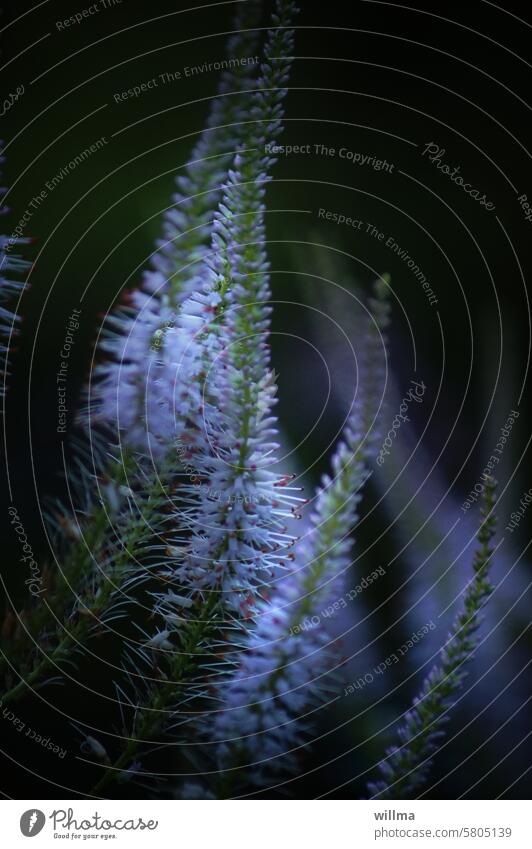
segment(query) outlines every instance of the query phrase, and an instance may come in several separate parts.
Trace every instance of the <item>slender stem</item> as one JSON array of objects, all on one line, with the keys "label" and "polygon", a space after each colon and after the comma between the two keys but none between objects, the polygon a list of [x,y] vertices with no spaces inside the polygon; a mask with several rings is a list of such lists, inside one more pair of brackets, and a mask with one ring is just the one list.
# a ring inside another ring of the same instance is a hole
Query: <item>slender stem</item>
[{"label": "slender stem", "polygon": [[130,766],[133,757],[142,743],[154,742],[146,739],[161,727],[161,713],[166,714],[169,703],[175,699],[175,687],[184,684],[191,673],[198,670],[194,659],[205,652],[200,651],[200,646],[211,631],[218,627],[216,616],[220,603],[213,590],[200,607],[197,619],[190,623],[187,636],[179,653],[174,655],[170,670],[172,680],[164,683],[166,687],[165,691],[158,687],[153,689],[149,694],[150,700],[142,709],[142,716],[135,734],[128,741],[124,749],[111,767],[107,767],[106,771],[92,789],[92,793],[98,796],[125,768]]}]

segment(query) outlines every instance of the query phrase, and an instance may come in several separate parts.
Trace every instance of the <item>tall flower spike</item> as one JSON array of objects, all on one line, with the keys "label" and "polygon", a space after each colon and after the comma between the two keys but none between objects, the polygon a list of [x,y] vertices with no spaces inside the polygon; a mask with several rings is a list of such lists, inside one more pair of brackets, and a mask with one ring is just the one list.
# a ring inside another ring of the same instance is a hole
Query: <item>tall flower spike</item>
[{"label": "tall flower spike", "polygon": [[[273,21],[277,28],[269,32],[256,90],[251,95],[249,112],[239,131],[239,151],[222,187],[222,198],[215,216],[212,231],[212,252],[198,268],[194,293],[183,304],[179,314],[164,335],[164,353],[156,379],[149,382],[145,413],[152,451],[158,444],[166,445],[170,438],[180,439],[179,423],[195,416],[212,393],[212,407],[229,407],[230,400],[220,385],[220,367],[213,368],[211,364],[235,364],[238,371],[244,366],[254,366],[251,376],[258,384],[265,379],[269,361],[264,337],[269,325],[269,284],[265,251],[264,196],[270,170],[275,160],[266,150],[266,142],[275,140],[282,131],[282,105],[293,43],[293,33],[288,27],[295,10],[293,3],[280,0]],[[197,378],[204,384],[206,373],[210,378],[199,394],[190,390]],[[210,442],[216,446],[217,439],[214,434]]]},{"label": "tall flower spike", "polygon": [[[94,369],[94,380],[88,391],[87,408],[83,414],[84,418],[105,423],[115,430],[123,431],[128,444],[136,447],[145,445],[145,395],[148,387],[160,381],[159,364],[163,357],[168,330],[173,327],[181,304],[202,281],[197,268],[209,245],[213,217],[221,196],[221,188],[234,152],[241,146],[241,126],[245,118],[246,90],[253,87],[257,62],[236,65],[223,74],[207,125],[192,152],[184,173],[176,178],[177,192],[172,198],[173,204],[164,214],[163,237],[151,258],[152,270],[145,272],[141,286],[130,293],[106,320],[98,347],[106,359]],[[260,1],[240,3],[234,24],[235,30],[227,45],[227,56],[254,59],[259,37],[255,29],[260,13]]]},{"label": "tall flower spike", "polygon": [[[274,569],[286,562],[293,539],[286,534],[285,524],[301,499],[287,485],[288,481],[270,469],[276,462],[276,421],[272,414],[276,393],[275,379],[269,365],[268,336],[270,323],[270,287],[265,251],[264,192],[273,158],[265,151],[267,140],[276,139],[282,130],[282,107],[293,42],[293,32],[288,28],[295,10],[293,3],[279,0],[274,30],[270,31],[265,47],[265,57],[251,111],[254,118],[222,192],[222,200],[214,222],[212,261],[208,265],[205,293],[185,301],[174,339],[180,362],[175,365],[180,385],[186,389],[187,420],[196,424],[194,432],[187,431],[188,450],[194,481],[181,489],[197,506],[178,515],[178,524],[190,528],[193,538],[183,551],[183,565],[175,574],[188,587],[224,592],[228,606],[247,614],[252,610],[254,588],[270,577]],[[195,342],[187,342],[188,359],[183,350],[186,328],[195,332]],[[175,408],[172,396],[166,407],[171,413]]]},{"label": "tall flower spike", "polygon": [[[378,365],[373,371],[367,358],[367,367],[360,376],[359,391],[342,438],[332,459],[332,477],[325,476],[318,491],[309,534],[299,547],[297,559],[298,569],[280,580],[269,602],[260,602],[256,628],[250,633],[237,670],[232,679],[220,685],[219,691],[225,707],[213,719],[211,739],[218,740],[217,757],[219,769],[224,770],[253,763],[253,779],[262,784],[269,772],[293,767],[292,750],[304,742],[307,723],[304,712],[323,688],[323,680],[335,662],[330,629],[326,625],[326,609],[342,598],[342,579],[351,564],[352,540],[351,533],[357,522],[361,491],[368,476],[367,461],[375,451],[374,440],[368,430],[368,413],[373,407],[375,383],[382,386],[383,374]],[[375,320],[363,341],[367,350],[375,351],[375,337],[384,342],[382,331],[388,322],[388,305],[380,285],[377,289]],[[225,793],[231,775],[230,771],[225,777]]]},{"label": "tall flower spike", "polygon": [[[17,332],[17,325],[21,319],[8,308],[8,303],[21,293],[25,286],[23,281],[11,279],[13,274],[19,275],[24,274],[31,268],[31,264],[12,252],[13,247],[29,243],[30,239],[15,235],[9,236],[0,234],[0,374],[0,398],[5,394],[9,363],[9,341],[13,334]],[[0,215],[6,215],[10,210],[0,201]],[[4,196],[6,189],[0,187],[0,194]],[[0,156],[0,164],[4,162],[5,158]]]},{"label": "tall flower spike", "polygon": [[383,778],[367,786],[371,798],[413,798],[426,782],[433,757],[444,734],[443,727],[448,720],[450,710],[456,700],[466,674],[465,665],[473,656],[478,644],[477,631],[481,622],[481,611],[493,590],[488,576],[494,549],[492,543],[495,532],[495,481],[490,477],[485,484],[481,512],[482,520],[477,537],[479,545],[474,558],[472,579],[465,591],[461,609],[454,623],[448,639],[441,651],[439,664],[432,668],[398,732],[400,744],[388,750],[387,757],[378,765]]}]

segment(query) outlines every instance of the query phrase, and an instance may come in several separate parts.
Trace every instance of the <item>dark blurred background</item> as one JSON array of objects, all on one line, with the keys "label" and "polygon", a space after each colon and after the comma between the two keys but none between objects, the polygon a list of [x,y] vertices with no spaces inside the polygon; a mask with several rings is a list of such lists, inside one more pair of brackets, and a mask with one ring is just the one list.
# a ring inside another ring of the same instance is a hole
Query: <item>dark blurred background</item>
[{"label": "dark blurred background", "polygon": [[[516,2],[430,3],[343,2],[301,3],[283,144],[305,146],[304,151],[280,157],[269,189],[267,222],[274,299],[280,301],[274,320],[273,354],[280,392],[279,412],[288,446],[299,445],[295,461],[311,487],[327,467],[327,449],[342,423],[356,378],[342,328],[356,348],[357,298],[366,300],[377,275],[390,272],[393,291],[389,365],[393,382],[389,419],[412,378],[427,384],[423,404],[415,409],[394,461],[409,467],[384,500],[385,478],[373,478],[358,543],[352,582],[384,563],[387,575],[361,596],[344,629],[349,682],[386,657],[435,611],[440,616],[468,579],[471,527],[445,535],[458,519],[470,522],[459,508],[479,479],[512,409],[520,412],[498,467],[501,532],[532,482],[528,471],[530,318],[527,285],[531,262],[531,227],[517,198],[524,193],[532,200],[530,5]],[[57,432],[55,380],[68,317],[74,308],[82,310],[68,375],[69,431],[102,316],[139,279],[160,234],[160,213],[169,205],[174,181],[203,125],[218,81],[215,70],[184,77],[117,104],[114,95],[164,74],[222,59],[236,4],[197,5],[124,0],[63,31],[55,25],[84,6],[52,0],[39,4],[4,3],[2,58],[5,96],[22,84],[26,91],[3,118],[6,161],[2,168],[11,212],[4,220],[9,233],[32,201],[74,156],[103,136],[107,142],[56,186],[33,212],[24,234],[36,240],[22,251],[35,265],[19,309],[23,316],[6,411],[6,454],[13,499],[40,559],[48,557],[40,510],[44,499],[62,495],[62,438]],[[526,798],[530,791],[530,607],[529,515],[505,538],[498,563],[496,599],[469,691],[451,717],[448,746],[438,756],[427,794],[435,798]],[[318,712],[317,740],[302,755],[301,776],[279,790],[301,798],[323,795],[358,797],[418,686],[454,611],[444,612],[432,646],[424,645],[374,686]],[[92,776],[80,760],[71,722],[35,698],[15,708],[68,747],[63,762],[25,742],[4,722],[0,728],[7,759],[2,791],[11,797],[58,797],[88,790]],[[68,688],[48,687],[45,698],[79,722],[107,723],[107,704],[73,680]],[[441,158],[495,206],[487,210],[421,154],[430,142],[446,151]],[[3,574],[15,604],[24,594],[11,528],[6,528]],[[416,262],[438,299],[432,306],[407,262],[385,245],[389,237]],[[341,148],[394,166],[380,170],[340,157]],[[320,208],[363,221],[359,230],[321,217]],[[84,684],[99,680],[95,662],[78,673]]]}]

